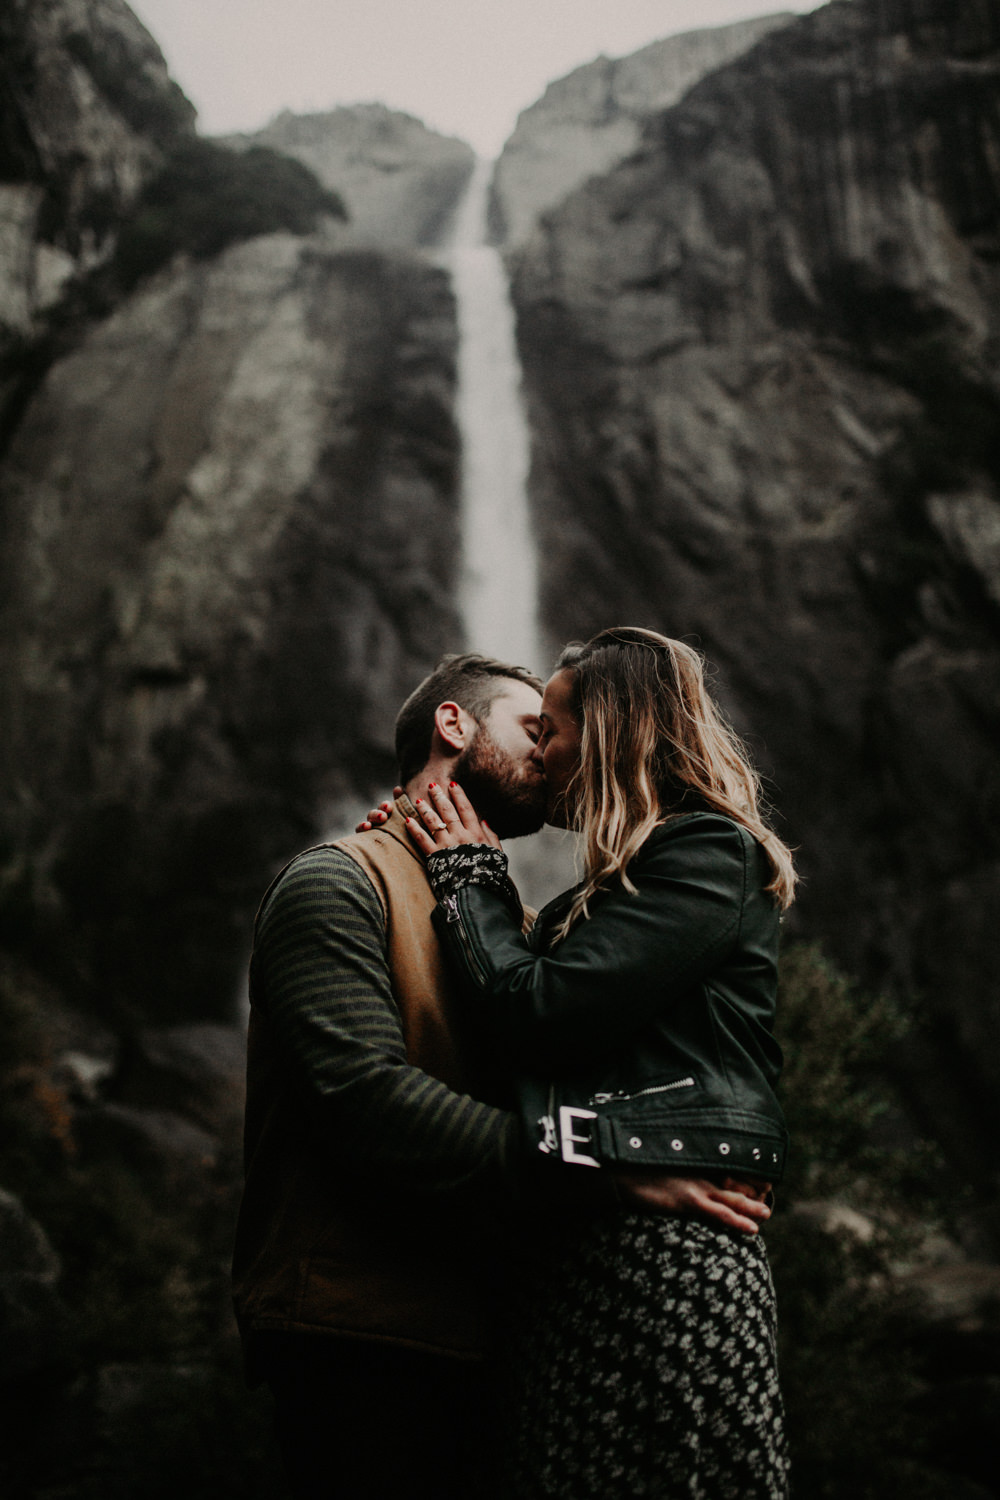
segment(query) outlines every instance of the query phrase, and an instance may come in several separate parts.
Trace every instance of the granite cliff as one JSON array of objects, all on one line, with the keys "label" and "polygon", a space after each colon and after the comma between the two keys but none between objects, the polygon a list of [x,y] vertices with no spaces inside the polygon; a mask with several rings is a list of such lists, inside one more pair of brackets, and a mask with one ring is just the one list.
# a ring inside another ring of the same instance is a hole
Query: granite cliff
[{"label": "granite cliff", "polygon": [[124,0],[7,0],[0,18],[0,355],[14,339],[24,340],[38,330],[40,316],[59,299],[69,278],[104,262],[114,249],[116,229],[172,143],[194,131],[194,109],[170,78],[158,47]]},{"label": "granite cliff", "polygon": [[344,200],[349,220],[338,235],[338,243],[407,251],[435,245],[448,223],[472,169],[474,154],[467,143],[435,133],[414,118],[376,103],[305,115],[284,112],[259,131],[229,140],[235,147],[266,146],[301,161]]},{"label": "granite cliff", "polygon": [[921,994],[934,1015],[932,1055],[912,1060],[911,1102],[964,1162],[992,1180],[999,1021],[990,914],[1000,899],[1000,769],[1000,383],[997,369],[1000,237],[1000,10],[994,0],[842,0],[773,32],[648,121],[635,153],[549,211],[511,258],[535,449],[533,488],[543,572],[543,608],[553,639],[586,634],[615,617],[699,639],[715,664],[733,717],[759,750],[806,880],[795,923],[826,941],[850,971]]},{"label": "granite cliff", "polygon": [[737,23],[668,37],[620,59],[602,56],[550,84],[542,98],[521,113],[516,128],[505,146],[495,168],[493,216],[498,238],[509,247],[522,243],[544,212],[559,203],[590,177],[600,177],[636,150],[649,115],[676,103],[695,83],[749,49],[756,41],[791,18],[781,12]]},{"label": "granite cliff", "polygon": [[392,706],[449,640],[451,567],[428,538],[453,523],[456,445],[452,424],[453,310],[445,276],[434,268],[280,235],[255,238],[211,262],[174,267],[146,285],[53,368],[25,416],[5,463],[4,756],[6,771],[2,826],[8,894],[37,927],[34,943],[53,955],[72,931],[75,974],[106,1007],[191,1018],[231,1015],[244,962],[248,914],[276,859],[314,837],[343,797],[353,806],[391,779]]},{"label": "granite cliff", "polygon": [[[454,561],[434,554],[427,537],[455,521],[458,449],[452,416],[456,320],[445,273],[405,249],[428,236],[462,190],[472,151],[376,105],[298,122],[286,117],[240,148],[263,173],[241,189],[257,202],[220,204],[207,189],[226,170],[221,147],[192,136],[193,111],[170,80],[153,42],[120,0],[49,0],[4,13],[5,196],[33,210],[8,266],[10,445],[0,471],[4,554],[1,845],[6,936],[109,1017],[230,1018],[241,987],[249,916],[274,864],[333,824],[340,798],[355,806],[391,782],[392,706],[460,631],[452,605]],[[280,223],[288,185],[274,146],[287,141],[336,188],[342,166],[355,219],[323,217],[321,187],[304,200],[316,232],[259,234],[260,196],[273,189]],[[65,276],[49,302],[36,296],[39,262],[59,253]]]}]

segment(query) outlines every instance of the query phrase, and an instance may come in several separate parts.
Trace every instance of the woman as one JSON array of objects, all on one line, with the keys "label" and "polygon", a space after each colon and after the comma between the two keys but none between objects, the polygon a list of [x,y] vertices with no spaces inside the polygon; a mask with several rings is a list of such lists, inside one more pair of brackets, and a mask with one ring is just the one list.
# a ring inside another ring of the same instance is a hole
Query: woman
[{"label": "woman", "polygon": [[[582,833],[585,878],[543,910],[529,939],[523,936],[501,849],[457,787],[450,799],[437,788],[410,829],[440,901],[438,931],[465,978],[483,1023],[517,1075],[529,1142],[539,1155],[582,1171],[610,1164],[776,1181],[781,1175],[787,1138],[774,1091],[782,1057],[773,1037],[779,911],[790,902],[795,881],[790,854],[757,812],[757,777],[705,689],[701,660],[689,647],[649,631],[615,627],[565,651],[544,693],[537,753],[545,770],[549,821]],[[773,1294],[763,1241],[713,1224],[621,1210],[567,1223],[552,1239],[534,1270],[514,1333],[515,1422],[513,1493],[520,1497],[560,1497],[706,1496],[714,1500],[773,1499],[787,1494],[787,1466],[775,1359]]]}]

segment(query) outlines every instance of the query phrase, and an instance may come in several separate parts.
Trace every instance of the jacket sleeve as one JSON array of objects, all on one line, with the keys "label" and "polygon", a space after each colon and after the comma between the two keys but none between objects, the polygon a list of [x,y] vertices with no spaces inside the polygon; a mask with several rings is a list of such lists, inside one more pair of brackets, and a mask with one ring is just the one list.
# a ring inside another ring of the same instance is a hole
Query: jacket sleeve
[{"label": "jacket sleeve", "polygon": [[501,1185],[517,1153],[517,1125],[512,1115],[451,1091],[443,1083],[408,1063],[400,1017],[391,989],[387,962],[384,912],[372,885],[354,862],[340,851],[321,847],[296,859],[264,902],[258,922],[251,972],[252,1003],[260,1008],[287,1073],[324,1144],[346,1165],[384,1185],[431,1193]]},{"label": "jacket sleeve", "polygon": [[658,830],[628,868],[636,893],[617,888],[598,898],[591,918],[579,920],[561,944],[545,954],[532,951],[500,898],[482,887],[465,887],[435,912],[435,922],[451,956],[477,994],[482,1020],[522,1067],[548,1070],[596,1060],[674,1002],[723,960],[738,937],[747,877],[747,852],[743,832],[722,816],[704,815]]}]

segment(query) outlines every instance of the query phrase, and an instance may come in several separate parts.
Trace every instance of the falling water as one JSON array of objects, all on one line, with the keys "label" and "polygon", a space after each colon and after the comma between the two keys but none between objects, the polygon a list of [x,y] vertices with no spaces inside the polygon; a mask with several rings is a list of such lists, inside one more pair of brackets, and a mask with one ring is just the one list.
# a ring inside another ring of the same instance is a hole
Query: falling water
[{"label": "falling water", "polygon": [[[487,216],[492,163],[481,158],[476,164],[444,260],[451,273],[456,298],[459,339],[457,417],[462,443],[462,572],[460,606],[469,648],[529,667],[545,677],[549,669],[538,631],[536,551],[526,497],[531,442],[522,397],[514,318],[505,268],[499,251],[489,243]],[[511,872],[523,897],[537,907],[574,879],[573,836],[546,828],[539,835],[507,844]]]},{"label": "falling water", "polygon": [[453,236],[445,257],[456,295],[459,338],[457,417],[462,439],[462,570],[460,607],[470,648],[543,671],[546,665],[538,636],[536,558],[526,493],[530,443],[521,394],[520,372],[506,272],[499,251],[488,242],[487,214],[492,162],[478,159],[457,216]]}]

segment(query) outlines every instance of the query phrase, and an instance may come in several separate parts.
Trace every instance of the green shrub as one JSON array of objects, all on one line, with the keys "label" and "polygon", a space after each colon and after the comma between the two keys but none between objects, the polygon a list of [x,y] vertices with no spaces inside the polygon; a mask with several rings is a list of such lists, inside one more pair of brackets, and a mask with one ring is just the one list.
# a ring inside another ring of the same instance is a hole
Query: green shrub
[{"label": "green shrub", "polygon": [[[787,1057],[781,1093],[792,1142],[789,1168],[767,1236],[778,1296],[781,1362],[793,1463],[793,1494],[812,1500],[869,1500],[899,1494],[920,1498],[947,1495],[921,1460],[921,1436],[910,1406],[921,1386],[911,1348],[915,1305],[892,1272],[895,1264],[914,1253],[920,1231],[933,1227],[927,1216],[932,1199],[930,1151],[899,1153],[878,1147],[874,1130],[889,1104],[883,1070],[887,1053],[912,1024],[902,1006],[891,998],[865,995],[833,967],[813,945],[790,946],[783,956],[779,997],[779,1039]],[[808,1207],[832,1202],[859,1214],[855,1229]],[[922,1216],[918,1222],[912,1206],[918,1192]]]},{"label": "green shrub", "polygon": [[[0,1395],[19,1441],[0,1447],[0,1492],[14,1500],[45,1493],[73,1494],[83,1500],[164,1500],[181,1493],[193,1500],[274,1500],[284,1492],[270,1430],[269,1399],[246,1392],[230,1303],[229,1260],[240,1182],[237,1142],[223,1146],[217,1162],[171,1174],[92,1150],[78,1139],[82,1108],[59,1078],[58,1055],[65,1046],[65,1009],[57,992],[27,966],[0,953],[0,1186],[17,1196],[45,1231],[61,1262],[59,1294],[66,1316],[51,1322],[45,1333],[44,1362],[26,1378],[4,1382]],[[118,1402],[109,1426],[95,1417],[93,1381],[120,1366],[127,1400]]]},{"label": "green shrub", "polygon": [[145,187],[132,216],[120,230],[115,266],[119,281],[126,290],[182,252],[197,258],[210,257],[236,242],[282,229],[301,234],[313,232],[322,216],[347,218],[341,197],[323,187],[311,171],[302,164],[265,147],[254,147],[239,153],[212,141],[195,138],[183,142],[172,152],[161,172]]},{"label": "green shrub", "polygon": [[67,52],[86,69],[97,88],[114,110],[139,134],[149,135],[164,145],[175,134],[189,132],[193,127],[196,112],[177,84],[154,68],[137,67],[134,46],[109,26],[100,32],[75,31],[66,36],[63,44]]},{"label": "green shrub", "polygon": [[785,1057],[780,1091],[792,1141],[788,1175],[781,1190],[784,1200],[831,1197],[852,1186],[854,1194],[872,1189],[878,1202],[884,1202],[888,1164],[886,1152],[872,1145],[872,1129],[887,1107],[884,1067],[887,1052],[906,1035],[912,1022],[899,1002],[885,995],[864,995],[811,944],[794,944],[783,952],[780,971],[777,1032]]}]

